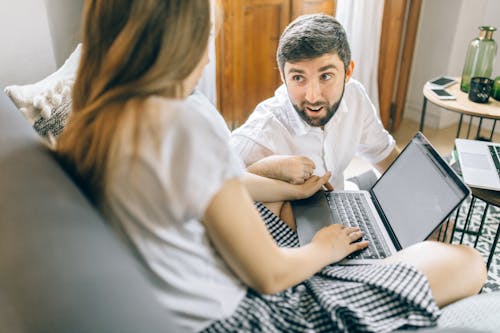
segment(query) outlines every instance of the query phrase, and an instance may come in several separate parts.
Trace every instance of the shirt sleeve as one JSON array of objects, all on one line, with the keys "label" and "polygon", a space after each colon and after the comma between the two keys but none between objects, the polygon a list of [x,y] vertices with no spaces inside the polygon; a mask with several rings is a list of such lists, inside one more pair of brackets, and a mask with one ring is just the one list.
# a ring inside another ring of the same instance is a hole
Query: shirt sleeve
[{"label": "shirt sleeve", "polygon": [[265,157],[275,154],[275,152],[284,149],[276,149],[280,146],[280,142],[284,140],[277,122],[264,102],[259,104],[243,125],[232,131],[230,139],[230,145],[232,149],[243,161],[246,166],[250,165]]},{"label": "shirt sleeve", "polygon": [[176,220],[184,220],[192,218],[200,219],[203,215],[212,198],[226,181],[232,178],[241,176],[244,171],[241,161],[230,149],[225,133],[220,133],[220,127],[204,115],[200,115],[199,110],[186,109],[180,110],[167,129],[163,138],[162,151],[162,163],[166,172],[166,176],[164,189],[170,213],[174,215]]},{"label": "shirt sleeve", "polygon": [[242,160],[245,166],[247,167],[251,165],[261,159],[268,156],[273,155],[272,151],[251,139],[243,135],[236,134],[232,134],[230,140],[230,146],[234,153],[238,155]]}]

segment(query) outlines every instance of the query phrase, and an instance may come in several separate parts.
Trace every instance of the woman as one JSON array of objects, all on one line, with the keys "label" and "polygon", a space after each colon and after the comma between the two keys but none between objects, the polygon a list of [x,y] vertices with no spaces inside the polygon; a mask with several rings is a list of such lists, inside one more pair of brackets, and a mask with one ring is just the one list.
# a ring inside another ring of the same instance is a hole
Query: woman
[{"label": "woman", "polygon": [[207,60],[207,43],[210,29],[209,0],[88,0],[85,5],[82,56],[73,94],[73,115],[58,142],[57,153],[63,163],[75,176],[112,224],[135,248],[152,274],[158,297],[174,314],[180,324],[194,331],[220,332],[235,331],[332,331],[341,330],[388,331],[404,326],[428,326],[434,324],[439,314],[438,307],[478,292],[485,280],[485,269],[479,254],[470,248],[427,242],[402,251],[378,265],[362,266],[329,265],[366,246],[368,242],[356,242],[362,236],[359,230],[333,225],[320,230],[308,246],[298,247],[297,236],[282,220],[260,203],[255,210],[252,200],[268,202],[305,197],[319,190],[330,176],[312,177],[303,185],[292,185],[255,176],[245,176],[241,163],[229,149],[227,130],[221,117],[213,110],[204,109],[187,97],[193,90]]}]

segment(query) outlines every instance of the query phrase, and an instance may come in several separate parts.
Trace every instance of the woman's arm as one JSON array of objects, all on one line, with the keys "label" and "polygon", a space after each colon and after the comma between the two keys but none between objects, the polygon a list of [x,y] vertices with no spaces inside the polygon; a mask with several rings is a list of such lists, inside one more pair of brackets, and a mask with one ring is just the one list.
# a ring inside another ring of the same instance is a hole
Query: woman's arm
[{"label": "woman's arm", "polygon": [[356,242],[362,235],[358,229],[345,227],[340,225],[331,225],[320,230],[308,245],[298,248],[279,248],[275,243],[258,214],[244,185],[237,179],[231,179],[224,183],[220,190],[212,199],[204,215],[203,222],[210,238],[226,262],[244,283],[262,293],[274,293],[292,286],[308,278],[328,264],[339,261],[349,254],[368,245],[366,241]]},{"label": "woman's arm", "polygon": [[262,176],[280,180],[294,184],[302,184],[314,173],[315,165],[313,161],[307,157],[298,155],[275,155],[270,152],[263,158],[258,160],[247,167],[247,171]]},{"label": "woman's arm", "polygon": [[314,175],[309,177],[304,183],[295,185],[284,181],[264,177],[248,172],[243,176],[242,181],[249,193],[251,198],[255,201],[266,202],[274,202],[300,199],[309,197],[318,191],[324,186],[330,191],[334,188],[327,182],[332,173],[328,172],[321,177],[319,177]]}]

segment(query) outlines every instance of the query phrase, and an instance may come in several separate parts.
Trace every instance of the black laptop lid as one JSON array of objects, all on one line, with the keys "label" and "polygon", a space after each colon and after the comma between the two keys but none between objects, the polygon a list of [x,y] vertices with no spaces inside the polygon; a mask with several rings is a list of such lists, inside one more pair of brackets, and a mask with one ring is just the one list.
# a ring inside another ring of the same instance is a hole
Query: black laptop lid
[{"label": "black laptop lid", "polygon": [[418,132],[373,187],[370,192],[383,214],[393,234],[401,247],[406,247],[427,238],[433,231],[463,200],[470,192],[469,188],[465,185],[431,145],[422,133]]}]

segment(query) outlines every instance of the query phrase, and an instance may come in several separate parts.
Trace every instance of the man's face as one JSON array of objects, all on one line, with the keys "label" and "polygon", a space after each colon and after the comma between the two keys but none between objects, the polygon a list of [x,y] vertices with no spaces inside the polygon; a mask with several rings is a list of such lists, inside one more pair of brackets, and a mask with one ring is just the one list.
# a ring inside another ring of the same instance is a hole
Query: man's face
[{"label": "man's face", "polygon": [[323,126],[330,120],[337,110],[340,104],[344,91],[345,84],[352,74],[354,66],[352,60],[346,72],[344,68],[344,64],[336,53],[329,53],[316,58],[306,60],[292,63],[287,61],[284,65],[282,76],[287,88],[289,97],[295,109],[302,119],[312,126]]}]

